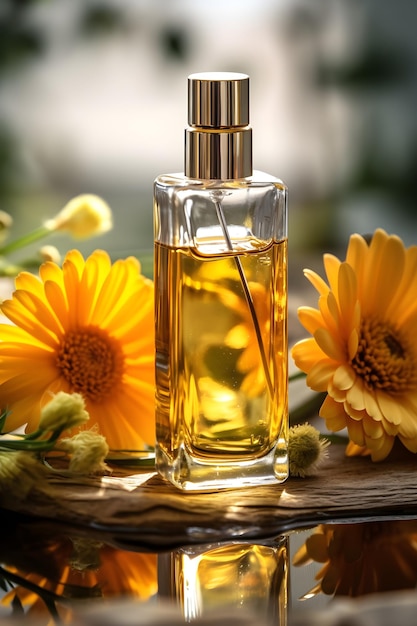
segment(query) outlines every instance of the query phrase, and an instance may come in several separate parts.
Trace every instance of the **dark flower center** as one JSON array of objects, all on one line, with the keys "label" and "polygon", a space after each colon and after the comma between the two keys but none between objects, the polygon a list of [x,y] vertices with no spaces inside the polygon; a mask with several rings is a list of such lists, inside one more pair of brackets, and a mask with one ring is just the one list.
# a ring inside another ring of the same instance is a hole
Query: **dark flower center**
[{"label": "dark flower center", "polygon": [[122,378],[123,368],[123,357],[118,343],[99,328],[91,327],[67,332],[63,338],[57,352],[56,365],[62,375],[68,382],[73,392],[78,392],[86,399],[96,402],[100,402],[110,395]]},{"label": "dark flower center", "polygon": [[416,385],[416,361],[408,343],[407,338],[403,336],[399,330],[386,322],[373,318],[362,320],[360,332],[358,351],[352,361],[352,365],[357,375],[361,377],[369,389],[381,389],[392,393],[405,391]]}]

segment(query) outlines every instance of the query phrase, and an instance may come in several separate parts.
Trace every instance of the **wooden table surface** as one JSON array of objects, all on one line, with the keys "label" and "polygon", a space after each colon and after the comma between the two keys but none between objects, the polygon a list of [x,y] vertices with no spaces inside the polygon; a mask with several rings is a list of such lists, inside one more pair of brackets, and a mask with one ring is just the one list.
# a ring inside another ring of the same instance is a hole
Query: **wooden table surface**
[{"label": "wooden table surface", "polygon": [[114,543],[132,542],[138,545],[161,549],[175,545],[242,538],[256,538],[276,535],[285,530],[312,525],[321,521],[417,515],[417,484],[415,479],[416,459],[411,455],[400,461],[386,461],[377,465],[368,458],[345,458],[343,445],[331,444],[329,457],[316,476],[307,478],[291,478],[281,484],[199,494],[183,493],[164,481],[153,471],[143,471],[115,468],[112,475],[96,478],[74,479],[57,475],[50,478],[45,489],[36,489],[24,500],[19,500],[12,494],[1,503],[6,509],[45,519],[57,520],[65,524],[104,534]]}]

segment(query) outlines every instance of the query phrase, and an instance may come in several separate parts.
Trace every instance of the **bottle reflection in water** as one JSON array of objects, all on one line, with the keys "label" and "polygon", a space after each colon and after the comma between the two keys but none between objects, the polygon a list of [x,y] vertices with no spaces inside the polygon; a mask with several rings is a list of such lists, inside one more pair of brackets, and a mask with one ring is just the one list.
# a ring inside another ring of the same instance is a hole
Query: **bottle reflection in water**
[{"label": "bottle reflection in water", "polygon": [[286,625],[287,604],[288,569],[287,558],[287,538],[281,537],[271,542],[260,544],[240,543],[220,544],[179,549],[171,553],[169,567],[170,584],[168,585],[169,593],[180,605],[185,618],[188,622],[214,611],[218,614],[223,612],[228,615],[241,611],[243,615],[253,614],[259,621],[267,620],[280,626]]}]

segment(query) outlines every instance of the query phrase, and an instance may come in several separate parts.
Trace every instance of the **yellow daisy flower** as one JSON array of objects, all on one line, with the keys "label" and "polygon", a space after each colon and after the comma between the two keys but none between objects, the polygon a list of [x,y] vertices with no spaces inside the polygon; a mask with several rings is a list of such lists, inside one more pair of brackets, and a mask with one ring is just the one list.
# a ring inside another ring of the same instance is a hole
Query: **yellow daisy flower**
[{"label": "yellow daisy flower", "polygon": [[369,244],[358,234],[351,235],[344,263],[331,254],[323,255],[328,284],[314,272],[306,270],[305,275],[319,292],[318,309],[303,306],[298,311],[300,321],[313,337],[298,342],[293,348],[292,355],[297,366],[307,374],[307,384],[314,390],[328,393],[319,412],[330,431],[338,431],[347,427],[353,450],[370,452],[374,461],[382,460],[390,453],[396,437],[413,453],[417,452],[417,321],[417,245],[406,249],[401,239],[378,228]]},{"label": "yellow daisy flower", "polygon": [[0,324],[0,406],[10,411],[6,421],[6,429],[13,430],[26,424],[29,432],[37,428],[42,407],[50,401],[53,394],[62,391],[82,394],[90,419],[82,428],[91,428],[97,425],[99,431],[106,439],[110,448],[141,449],[144,443],[154,444],[154,335],[153,282],[140,274],[140,264],[134,257],[112,263],[105,251],[97,250],[85,261],[80,252],[74,250],[67,253],[62,268],[52,262],[46,262],[40,268],[40,279],[29,273],[23,272],[16,277],[16,290],[10,300],[5,300],[0,308],[13,324]]}]

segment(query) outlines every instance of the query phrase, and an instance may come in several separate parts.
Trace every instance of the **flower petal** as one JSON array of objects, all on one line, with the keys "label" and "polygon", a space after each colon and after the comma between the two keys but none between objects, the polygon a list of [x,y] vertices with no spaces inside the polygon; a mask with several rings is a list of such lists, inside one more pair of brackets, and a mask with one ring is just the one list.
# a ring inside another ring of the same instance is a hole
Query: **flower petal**
[{"label": "flower petal", "polygon": [[363,237],[358,234],[354,234],[350,237],[346,255],[346,261],[353,269],[357,278],[363,275],[365,265],[369,252],[369,246]]},{"label": "flower petal", "polygon": [[386,242],[379,263],[378,269],[375,273],[373,290],[372,294],[369,294],[367,299],[372,302],[373,311],[385,312],[388,307],[396,298],[396,293],[403,273],[405,262],[405,250],[402,242],[398,237],[392,236]]},{"label": "flower petal", "polygon": [[49,346],[56,344],[56,334],[40,324],[35,314],[31,311],[29,311],[19,299],[15,299],[11,300],[4,300],[0,307],[3,313],[15,324],[21,329],[25,331],[29,336],[33,336],[42,343]]},{"label": "flower petal", "polygon": [[310,307],[304,306],[306,307],[299,307],[297,311],[299,320],[303,326],[309,333],[313,335],[315,331],[323,325],[323,321],[321,313],[316,309]]},{"label": "flower petal", "polygon": [[306,268],[303,272],[306,277],[321,295],[327,295],[329,291],[329,287],[325,281],[315,272]]},{"label": "flower petal", "polygon": [[340,265],[338,277],[338,295],[339,305],[342,317],[350,321],[352,318],[357,299],[357,285],[356,276],[352,268],[348,263],[345,262]]},{"label": "flower petal", "polygon": [[342,362],[346,360],[346,352],[344,348],[341,344],[340,338],[333,335],[325,328],[319,328],[314,335],[314,337],[318,345],[325,354],[332,359],[336,361]]},{"label": "flower petal", "polygon": [[327,357],[318,346],[316,342],[313,338],[309,338],[301,340],[294,345],[291,351],[292,357],[297,367],[302,371],[308,373],[313,366]]},{"label": "flower petal", "polygon": [[372,419],[376,420],[381,421],[382,417],[381,411],[377,401],[376,400],[373,393],[368,389],[364,388],[363,397],[364,399],[365,409],[367,413]]},{"label": "flower petal", "polygon": [[15,280],[15,284],[16,290],[23,290],[28,291],[35,295],[39,298],[42,297],[43,291],[43,285],[41,281],[35,275],[28,272],[23,271],[16,276]]},{"label": "flower petal", "polygon": [[44,294],[51,310],[53,310],[61,329],[67,329],[69,324],[69,317],[68,313],[69,309],[68,303],[66,295],[61,286],[56,281],[48,280],[44,285]]},{"label": "flower petal", "polygon": [[346,422],[347,430],[348,428],[349,437],[354,443],[360,446],[365,446],[365,437],[363,428],[363,424],[361,420],[354,420],[349,417]]},{"label": "flower petal", "polygon": [[404,437],[403,435],[399,434],[398,436],[401,441],[406,448],[411,452],[415,454],[416,452],[417,454],[417,437],[411,438]]},{"label": "flower petal", "polygon": [[341,390],[346,390],[351,388],[355,383],[357,377],[354,371],[351,366],[345,365],[340,365],[336,370],[334,374],[333,380],[333,384]]},{"label": "flower petal", "polygon": [[385,436],[385,432],[382,425],[380,421],[376,421],[368,417],[362,420],[363,428],[366,437],[372,439],[379,439],[384,436]]},{"label": "flower petal", "polygon": [[403,408],[402,403],[397,401],[397,399],[384,392],[379,392],[376,397],[379,406],[382,414],[387,421],[398,426],[402,422]]},{"label": "flower petal", "polygon": [[315,364],[310,370],[307,375],[306,380],[307,385],[316,391],[327,391],[328,384],[332,377],[334,370],[334,363],[327,360],[323,360]]},{"label": "flower petal", "polygon": [[364,386],[362,380],[358,377],[357,377],[354,384],[348,389],[346,395],[346,399],[350,406],[356,411],[366,411],[365,396]]},{"label": "flower petal", "polygon": [[326,397],[320,409],[319,415],[326,420],[326,426],[330,431],[335,432],[342,430],[346,427],[346,413],[342,404],[334,401],[330,396],[326,396]]},{"label": "flower petal", "polygon": [[353,359],[357,352],[359,344],[359,336],[358,332],[355,327],[351,332],[348,338],[347,349],[348,347],[348,360],[350,361]]},{"label": "flower petal", "polygon": [[[388,456],[391,451],[395,441],[395,437],[390,437],[388,435],[378,440],[370,439],[366,438],[366,446],[370,449],[371,453],[371,457],[374,462],[378,462],[384,460]],[[377,442],[377,445],[374,444]]]},{"label": "flower petal", "polygon": [[338,300],[339,299],[338,286],[339,268],[340,270],[341,261],[337,257],[332,254],[323,254],[323,261],[327,277],[329,282],[330,290],[334,292]]}]

